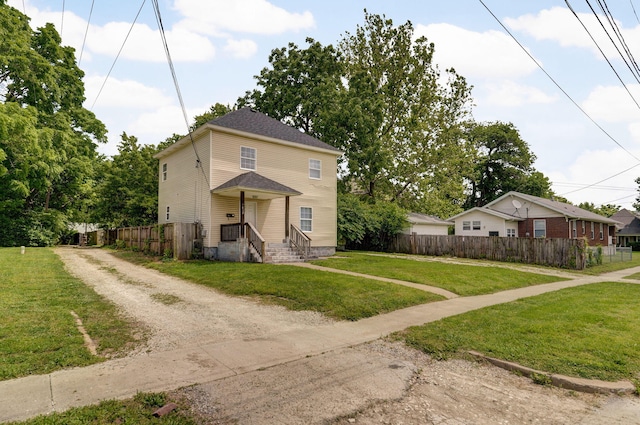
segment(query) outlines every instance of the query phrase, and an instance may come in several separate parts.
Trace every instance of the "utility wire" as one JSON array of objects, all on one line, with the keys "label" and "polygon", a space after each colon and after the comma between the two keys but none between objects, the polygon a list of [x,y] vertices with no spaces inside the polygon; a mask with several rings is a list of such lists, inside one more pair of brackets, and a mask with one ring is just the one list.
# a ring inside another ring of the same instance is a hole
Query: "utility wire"
[{"label": "utility wire", "polygon": [[640,166],[640,163],[637,164],[632,166],[618,173],[599,181],[585,186],[581,188],[561,194],[560,196],[562,196],[580,191],[589,188],[593,187],[597,185],[627,172],[639,166]]},{"label": "utility wire", "polygon": [[640,19],[637,14],[632,0],[630,0],[630,4],[637,21],[639,22],[637,23],[640,23]]},{"label": "utility wire", "polygon": [[60,36],[62,36],[63,30],[64,21],[65,5],[65,0],[63,0],[62,3],[62,12],[61,21]]},{"label": "utility wire", "polygon": [[90,109],[92,111],[94,107],[105,86],[107,81],[109,78],[111,73],[114,68],[117,61],[128,39],[129,35],[130,35],[146,1],[147,0],[143,0],[141,5],[136,15],[126,36],[112,64],[108,72],[94,101]]},{"label": "utility wire", "polygon": [[[613,65],[600,46],[591,33],[567,0],[564,0],[567,6],[581,25],[597,48],[605,60],[637,107],[640,109],[640,105],[627,86]],[[634,76],[636,80],[640,83],[638,77],[631,66],[627,62],[615,43],[600,20],[595,11],[591,8],[596,17],[614,45],[631,72]]]},{"label": "utility wire", "polygon": [[[580,111],[584,115],[604,134],[612,141],[638,162],[638,164],[622,172],[602,180],[584,188],[579,190],[585,189],[591,186],[599,184],[634,168],[640,164],[640,159],[635,155],[624,147],[589,115],[558,83],[526,49],[506,27],[501,21],[485,3],[483,0],[478,0],[482,5],[504,30],[518,45],[525,53],[553,83]],[[573,193],[574,191],[567,193]]]},{"label": "utility wire", "polygon": [[94,6],[95,0],[92,0],[91,6],[86,28],[82,46],[79,58],[78,64],[79,66],[82,61],[83,52],[85,47],[88,32]]},{"label": "utility wire", "polygon": [[201,171],[205,179],[208,188],[211,189],[209,181],[204,169],[201,165],[202,164],[195,143],[187,115],[186,109],[179,85],[177,77],[166,38],[166,36],[161,17],[159,5],[157,0],[152,0],[152,4],[153,4],[157,22],[163,45],[174,84],[182,111],[185,123],[191,143],[193,149],[195,153],[197,163],[196,165]]},{"label": "utility wire", "polygon": [[[615,19],[610,11],[608,6],[605,0],[597,0],[601,10],[607,19],[610,25],[613,29],[629,60],[633,66],[633,70],[635,71],[635,76],[640,76],[640,68],[633,55]],[[626,60],[623,55],[622,59],[629,66],[628,62]],[[635,79],[638,81],[638,78]]]}]

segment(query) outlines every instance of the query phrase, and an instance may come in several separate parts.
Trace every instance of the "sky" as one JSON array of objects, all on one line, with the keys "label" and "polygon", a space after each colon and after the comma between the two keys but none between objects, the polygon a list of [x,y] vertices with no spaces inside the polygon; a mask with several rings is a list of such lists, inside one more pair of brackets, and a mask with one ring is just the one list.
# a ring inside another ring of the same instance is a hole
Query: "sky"
[{"label": "sky", "polygon": [[[234,105],[239,96],[256,87],[254,76],[268,65],[269,52],[293,42],[304,49],[308,36],[325,45],[337,45],[343,35],[364,24],[364,11],[385,16],[398,25],[410,20],[417,35],[423,35],[436,46],[434,61],[441,71],[452,67],[473,86],[473,120],[480,122],[512,122],[537,158],[533,166],[550,179],[554,192],[574,203],[612,204],[632,210],[639,192],[635,179],[640,176],[640,84],[621,57],[608,35],[616,36],[594,0],[460,0],[452,1],[430,0],[310,1],[272,0],[157,0],[169,48],[189,123],[216,103]],[[109,142],[98,147],[101,154],[115,155],[123,132],[137,137],[141,143],[157,144],[173,134],[186,134],[187,128],[163,46],[152,1],[134,0],[7,0],[9,4],[30,17],[32,29],[51,21],[62,35],[62,44],[74,47],[80,68],[85,72],[86,104],[107,127]],[[631,54],[640,57],[640,0],[611,0],[608,9]]]}]

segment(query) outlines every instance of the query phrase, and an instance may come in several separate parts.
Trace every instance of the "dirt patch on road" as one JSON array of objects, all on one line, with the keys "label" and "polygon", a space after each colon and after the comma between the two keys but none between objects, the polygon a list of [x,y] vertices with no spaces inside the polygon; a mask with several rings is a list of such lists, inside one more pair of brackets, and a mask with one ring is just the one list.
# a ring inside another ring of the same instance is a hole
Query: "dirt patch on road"
[{"label": "dirt patch on road", "polygon": [[[195,414],[200,416],[203,424],[255,423],[260,424],[439,424],[449,425],[472,424],[640,424],[640,404],[637,398],[583,394],[534,384],[528,379],[483,363],[461,360],[437,361],[398,342],[379,341],[339,350],[175,391],[175,395],[189,402]],[[120,307],[125,314],[145,328],[149,335],[148,344],[132,356],[147,351],[164,351],[204,343],[247,338],[257,338],[297,329],[310,329],[332,322],[317,312],[290,312],[282,307],[261,305],[250,300],[225,296],[213,290],[122,261],[103,250],[61,249],[56,250],[70,271]]]}]

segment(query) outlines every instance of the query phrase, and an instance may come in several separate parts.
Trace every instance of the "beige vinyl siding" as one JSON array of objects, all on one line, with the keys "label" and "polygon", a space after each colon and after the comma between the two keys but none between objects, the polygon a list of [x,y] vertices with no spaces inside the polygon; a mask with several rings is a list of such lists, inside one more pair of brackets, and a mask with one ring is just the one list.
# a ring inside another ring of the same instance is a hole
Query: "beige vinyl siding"
[{"label": "beige vinyl siding", "polygon": [[[506,227],[514,227],[511,225],[506,223],[504,219],[478,211],[473,211],[455,219],[455,234],[459,236],[488,236],[491,231],[499,232],[500,237],[506,236]],[[480,230],[473,230],[473,221],[480,221]],[[463,230],[463,222],[469,221],[470,223],[471,230]]]},{"label": "beige vinyl siding", "polygon": [[[516,197],[508,197],[490,207],[493,209],[510,215],[519,216],[523,218],[546,217],[544,218],[559,217],[564,217],[564,215],[560,213],[539,205],[530,203],[524,199]],[[512,202],[514,199],[520,202],[521,206],[516,213],[515,207]]]},{"label": "beige vinyl siding", "polygon": [[[174,222],[192,223],[199,221],[207,228],[210,220],[209,187],[206,180],[209,176],[209,137],[205,135],[194,142],[201,161],[201,168],[197,168],[196,154],[191,144],[187,144],[177,151],[166,157],[160,159],[159,164],[159,196],[158,194],[159,223]],[[167,166],[167,179],[163,181],[163,166],[166,162]],[[166,206],[170,206],[170,219],[166,219]]]},{"label": "beige vinyl siding", "polygon": [[[221,132],[214,132],[212,143],[212,188],[216,187],[238,175],[248,171],[240,168],[240,146],[256,148],[257,162],[255,172],[289,187],[302,193],[302,195],[290,197],[290,222],[299,227],[299,207],[304,206],[313,207],[313,232],[309,234],[313,246],[335,246],[337,237],[336,222],[337,218],[336,175],[337,157],[333,154],[293,146],[246,138]],[[284,222],[285,198],[278,198],[271,200],[250,199],[258,202],[258,229],[268,242],[281,242],[285,235]],[[309,158],[321,160],[322,178],[318,180],[309,178]],[[215,227],[217,219],[225,215],[212,213]]]}]

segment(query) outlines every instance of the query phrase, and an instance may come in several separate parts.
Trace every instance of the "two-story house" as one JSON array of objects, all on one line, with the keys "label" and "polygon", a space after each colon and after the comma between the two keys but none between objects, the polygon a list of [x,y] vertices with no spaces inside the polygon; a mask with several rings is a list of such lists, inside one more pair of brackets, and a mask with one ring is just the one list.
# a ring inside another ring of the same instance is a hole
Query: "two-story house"
[{"label": "two-story house", "polygon": [[250,108],[242,108],[208,122],[156,155],[159,160],[159,223],[183,222],[200,224],[202,245],[205,258],[232,261],[251,261],[270,262],[275,254],[269,254],[269,247],[293,246],[303,257],[334,254],[337,240],[337,159],[342,153],[336,148]]},{"label": "two-story house", "polygon": [[567,203],[511,191],[482,207],[474,207],[448,219],[455,222],[455,234],[461,236],[537,237],[556,238],[585,238],[590,246],[615,246],[616,226],[620,224],[616,220],[602,216]]}]

